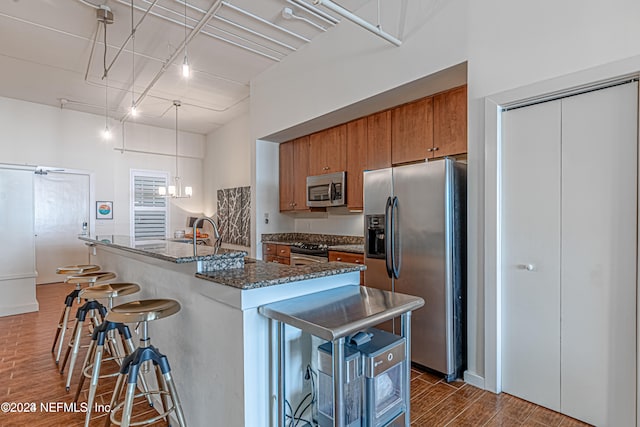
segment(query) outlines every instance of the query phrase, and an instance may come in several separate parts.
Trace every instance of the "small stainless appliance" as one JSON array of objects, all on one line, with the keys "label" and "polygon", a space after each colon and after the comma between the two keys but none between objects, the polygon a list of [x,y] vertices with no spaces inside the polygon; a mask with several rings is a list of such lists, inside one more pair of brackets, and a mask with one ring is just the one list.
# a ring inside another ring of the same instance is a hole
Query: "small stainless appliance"
[{"label": "small stainless appliance", "polygon": [[[346,382],[344,386],[344,405],[346,409],[346,427],[362,427],[362,414],[363,380],[360,354],[358,350],[345,346],[345,362]],[[326,342],[318,347],[318,423],[319,427],[333,427],[334,423],[333,419],[334,415],[333,400],[333,378],[332,343]]]},{"label": "small stainless appliance", "polygon": [[341,206],[346,204],[346,197],[345,193],[346,187],[346,172],[342,171],[337,173],[314,176],[308,176],[306,182],[306,205],[310,207],[324,207]]},{"label": "small stainless appliance", "polygon": [[405,352],[406,342],[405,338],[374,328],[370,328],[355,335],[346,347],[358,351],[362,358],[363,366],[364,382],[363,427],[405,426],[405,415],[407,407],[406,385],[409,380],[407,373]]},{"label": "small stainless appliance", "polygon": [[328,246],[324,244],[309,243],[303,242],[295,242],[290,245],[290,266],[299,266],[317,263],[324,263],[328,262]]}]

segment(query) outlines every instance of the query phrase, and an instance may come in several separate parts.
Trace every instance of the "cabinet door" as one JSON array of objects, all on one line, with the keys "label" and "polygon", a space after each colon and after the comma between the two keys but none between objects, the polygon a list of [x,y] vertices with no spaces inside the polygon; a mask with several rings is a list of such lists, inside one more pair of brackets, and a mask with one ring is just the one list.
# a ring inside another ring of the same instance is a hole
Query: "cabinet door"
[{"label": "cabinet door", "polygon": [[467,151],[467,86],[465,85],[434,96],[433,100],[434,120],[434,130],[433,147],[431,153],[433,157],[441,157],[466,153]]},{"label": "cabinet door", "polygon": [[292,165],[293,185],[292,191],[293,197],[293,210],[306,210],[310,209],[306,205],[306,179],[309,174],[309,137],[305,136],[295,140],[293,146],[293,161]]},{"label": "cabinet door", "polygon": [[293,163],[293,147],[294,141],[281,143],[279,147],[279,203],[280,211],[289,211],[293,209],[293,188],[294,184]]},{"label": "cabinet door", "polygon": [[[337,251],[328,251],[328,258],[330,262],[333,261],[360,264],[364,264],[364,254],[359,254],[347,252]],[[360,271],[360,285],[364,285],[364,271]]]},{"label": "cabinet door", "polygon": [[347,173],[346,177],[347,183],[347,207],[351,210],[363,210],[363,173],[366,167],[367,151],[367,117],[347,123]]},{"label": "cabinet door", "polygon": [[501,274],[502,302],[502,390],[506,392],[556,411],[560,410],[560,165],[561,129],[560,101],[553,101],[502,113],[502,200],[501,211],[502,223],[501,238],[502,270]]},{"label": "cabinet door", "polygon": [[318,175],[338,172],[346,170],[346,124],[328,129],[311,135],[310,138],[310,175]]},{"label": "cabinet door", "polygon": [[432,98],[424,98],[424,99],[397,107],[392,110],[392,164],[404,163],[426,159],[432,152],[427,150],[433,147],[433,102]]},{"label": "cabinet door", "polygon": [[382,112],[371,115],[367,117],[367,133],[366,170],[372,170],[381,169],[391,167],[391,110],[387,110]]},{"label": "cabinet door", "polygon": [[561,356],[562,412],[594,425],[619,426],[635,425],[636,379],[637,189],[637,108],[638,84],[632,83],[562,99],[562,299]]}]

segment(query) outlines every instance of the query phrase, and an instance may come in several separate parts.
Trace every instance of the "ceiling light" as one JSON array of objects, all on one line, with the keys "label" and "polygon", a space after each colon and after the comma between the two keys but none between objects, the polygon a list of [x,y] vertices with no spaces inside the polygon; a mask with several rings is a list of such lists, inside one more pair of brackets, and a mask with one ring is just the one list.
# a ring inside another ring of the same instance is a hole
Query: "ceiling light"
[{"label": "ceiling light", "polygon": [[131,0],[131,31],[132,53],[132,74],[131,97],[131,103],[130,114],[133,118],[137,116],[137,109],[135,101],[134,89],[135,83],[135,38],[134,15],[134,7],[133,0]]},{"label": "ceiling light", "polygon": [[184,59],[182,65],[182,76],[185,78],[189,78],[190,74],[190,67],[187,54],[187,0],[184,0]]},{"label": "ceiling light", "polygon": [[174,100],[173,104],[175,107],[176,120],[175,129],[175,145],[176,149],[175,160],[175,170],[174,185],[169,185],[167,189],[163,186],[158,188],[158,195],[165,197],[176,198],[190,198],[193,194],[193,189],[189,186],[184,187],[184,194],[181,183],[181,177],[179,176],[178,163],[178,138],[179,134],[178,129],[178,108],[182,103],[178,100]]},{"label": "ceiling light", "polygon": [[110,129],[109,129],[108,125],[106,125],[102,133],[102,135],[103,139],[108,140],[109,140],[112,138],[112,134]]},{"label": "ceiling light", "polygon": [[184,60],[182,66],[182,76],[186,78],[188,78],[190,75],[190,67],[188,61],[188,59],[186,54],[185,52]]},{"label": "ceiling light", "polygon": [[104,47],[103,62],[105,86],[105,127],[102,133],[103,139],[108,140],[112,139],[112,134],[109,127],[108,104],[108,72],[106,63],[107,47],[107,25],[113,23],[113,19],[109,20],[103,16],[101,20],[101,12],[108,12],[102,9],[98,9],[98,19],[102,22],[104,29]]}]

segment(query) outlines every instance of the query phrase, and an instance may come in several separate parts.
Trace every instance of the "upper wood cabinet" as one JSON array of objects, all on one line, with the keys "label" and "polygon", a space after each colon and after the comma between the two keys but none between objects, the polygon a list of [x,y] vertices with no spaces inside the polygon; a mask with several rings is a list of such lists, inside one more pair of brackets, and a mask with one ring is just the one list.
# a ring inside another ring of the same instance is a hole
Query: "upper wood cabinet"
[{"label": "upper wood cabinet", "polygon": [[305,136],[291,141],[280,144],[280,165],[279,170],[280,204],[280,211],[297,211],[310,209],[306,205],[306,178],[309,174],[309,137]]},{"label": "upper wood cabinet", "polygon": [[363,210],[363,173],[367,166],[367,154],[368,148],[367,143],[368,139],[367,124],[367,117],[347,123],[347,173],[346,177],[347,187],[347,206],[349,210]]},{"label": "upper wood cabinet", "polygon": [[345,124],[315,133],[310,136],[310,148],[309,175],[318,175],[338,172],[346,170],[346,145],[347,126]]},{"label": "upper wood cabinet", "polygon": [[372,170],[386,168],[392,166],[391,153],[391,142],[392,138],[391,125],[391,110],[387,110],[366,117],[367,121],[367,133],[366,170]]},{"label": "upper wood cabinet", "polygon": [[433,96],[434,132],[432,157],[441,157],[465,153],[467,152],[467,86],[465,85]]},{"label": "upper wood cabinet", "polygon": [[293,150],[294,140],[279,144],[279,205],[280,211],[288,211],[293,210],[293,187],[294,183],[293,170]]},{"label": "upper wood cabinet", "polygon": [[393,164],[397,164],[422,160],[430,156],[433,145],[433,99],[430,97],[421,99],[417,101],[402,105],[391,110],[391,125],[392,131],[391,160]]}]

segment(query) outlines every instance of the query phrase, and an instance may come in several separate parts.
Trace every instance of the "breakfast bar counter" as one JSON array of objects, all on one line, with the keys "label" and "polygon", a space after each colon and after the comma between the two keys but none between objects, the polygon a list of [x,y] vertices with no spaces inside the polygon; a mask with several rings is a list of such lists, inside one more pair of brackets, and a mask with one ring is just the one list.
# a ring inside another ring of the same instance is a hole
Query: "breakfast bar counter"
[{"label": "breakfast bar counter", "polygon": [[[269,346],[271,332],[268,319],[257,312],[259,306],[342,286],[358,284],[361,266],[341,263],[327,263],[321,266],[309,266],[294,268],[247,258],[246,252],[221,250],[217,252],[211,247],[198,246],[198,257],[193,257],[193,246],[185,243],[160,241],[133,243],[129,236],[91,237],[82,236],[83,240],[92,247],[91,262],[100,265],[103,270],[116,272],[118,282],[134,282],[140,284],[141,292],[116,302],[117,304],[135,299],[158,298],[171,298],[180,302],[182,310],[170,318],[161,320],[151,328],[152,343],[172,360],[172,367],[188,425],[210,425],[215,418],[215,425],[234,426],[269,426],[270,405],[274,404],[274,396],[270,396],[270,378]],[[226,268],[197,272],[196,263],[204,256],[208,262],[224,262],[241,256],[243,262],[242,268]],[[298,335],[293,334],[288,345],[294,350],[288,355],[301,364],[305,345]]]}]

